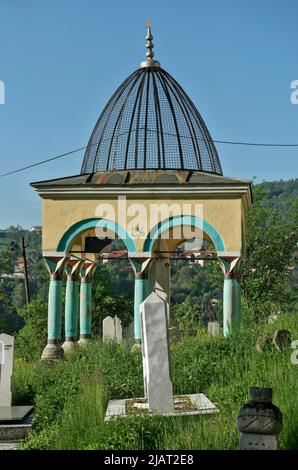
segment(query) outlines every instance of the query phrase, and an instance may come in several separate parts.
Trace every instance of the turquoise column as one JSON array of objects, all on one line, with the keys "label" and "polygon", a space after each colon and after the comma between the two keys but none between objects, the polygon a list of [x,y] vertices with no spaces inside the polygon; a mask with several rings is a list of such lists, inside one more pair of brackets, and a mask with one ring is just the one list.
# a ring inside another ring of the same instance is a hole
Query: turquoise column
[{"label": "turquoise column", "polygon": [[223,298],[223,322],[224,336],[227,337],[239,326],[241,318],[241,310],[240,287],[239,283],[231,273],[226,274],[224,279]]},{"label": "turquoise column", "polygon": [[65,341],[62,346],[65,352],[67,352],[75,347],[78,335],[78,324],[79,302],[79,291],[78,274],[68,274],[67,277],[66,291],[65,302]]},{"label": "turquoise column", "polygon": [[81,281],[80,294],[80,342],[85,342],[83,341],[91,338],[92,316],[92,286],[90,281],[86,277],[82,277]]},{"label": "turquoise column", "polygon": [[48,304],[48,343],[56,344],[61,338],[61,325],[62,303],[62,282],[60,278],[52,273],[49,287]]},{"label": "turquoise column", "polygon": [[134,301],[134,335],[136,340],[141,340],[141,319],[140,306],[142,302],[146,299],[149,294],[149,282],[148,278],[143,278],[137,277],[135,278]]},{"label": "turquoise column", "polygon": [[43,350],[41,358],[43,360],[53,360],[59,358],[63,355],[64,351],[61,346],[61,328],[62,306],[62,279],[61,281],[62,273],[60,272],[51,272],[50,275],[50,280],[48,298],[48,338],[46,347]]},{"label": "turquoise column", "polygon": [[240,324],[241,320],[241,289],[239,281],[236,278],[235,280],[236,302],[236,306],[235,317],[237,324]]}]

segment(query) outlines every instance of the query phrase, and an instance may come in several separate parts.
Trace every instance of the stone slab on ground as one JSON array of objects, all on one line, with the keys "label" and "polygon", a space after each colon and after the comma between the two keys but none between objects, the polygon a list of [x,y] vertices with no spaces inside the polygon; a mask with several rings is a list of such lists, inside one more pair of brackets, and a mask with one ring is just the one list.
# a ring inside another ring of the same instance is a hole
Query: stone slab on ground
[{"label": "stone slab on ground", "polygon": [[12,442],[18,442],[26,437],[30,432],[32,428],[32,413],[33,407],[19,407],[22,408],[27,408],[28,413],[24,417],[21,422],[14,422],[8,421],[0,423],[0,443],[4,445],[4,444],[8,444]]},{"label": "stone slab on ground", "polygon": [[3,450],[17,450],[18,448],[19,442],[17,441],[0,441],[0,451]]},{"label": "stone slab on ground", "polygon": [[[174,412],[161,414],[164,416],[181,416],[219,413],[219,409],[203,394],[191,394],[187,395],[182,395],[174,396]],[[106,412],[105,421],[109,421],[112,417],[126,417],[135,413],[131,412],[127,413],[127,405],[134,407],[136,411],[135,415],[147,414],[152,417],[156,413],[148,413],[148,405],[144,406],[147,400],[143,398],[136,398],[134,399],[128,399],[110,400]],[[182,405],[187,402],[192,404],[191,405],[188,410]]]},{"label": "stone slab on ground", "polygon": [[11,425],[13,424],[0,425],[0,442],[11,441],[18,441],[25,438],[29,433],[30,432],[32,427],[31,423],[29,424],[17,424]]},{"label": "stone slab on ground", "polygon": [[18,406],[6,407],[0,406],[0,425],[3,424],[18,424],[22,422],[33,410],[33,406]]}]

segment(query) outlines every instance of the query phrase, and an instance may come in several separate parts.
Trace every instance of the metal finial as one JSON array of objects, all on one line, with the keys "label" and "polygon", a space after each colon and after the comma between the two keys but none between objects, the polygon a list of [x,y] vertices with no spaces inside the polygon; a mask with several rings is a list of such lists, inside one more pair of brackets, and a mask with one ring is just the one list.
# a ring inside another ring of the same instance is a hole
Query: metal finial
[{"label": "metal finial", "polygon": [[160,63],[157,61],[152,58],[154,58],[154,54],[153,50],[154,46],[153,41],[152,43],[153,37],[151,32],[152,24],[152,20],[148,19],[145,24],[146,29],[147,27],[147,31],[146,40],[147,40],[146,47],[147,50],[146,55],[147,58],[143,61],[141,62],[140,66],[141,68],[146,67],[160,67]]}]

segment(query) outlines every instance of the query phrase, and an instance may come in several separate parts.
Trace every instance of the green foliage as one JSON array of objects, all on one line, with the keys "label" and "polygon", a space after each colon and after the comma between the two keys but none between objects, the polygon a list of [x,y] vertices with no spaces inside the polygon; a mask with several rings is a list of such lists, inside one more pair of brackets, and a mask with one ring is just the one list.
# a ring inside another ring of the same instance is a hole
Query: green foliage
[{"label": "green foliage", "polygon": [[180,333],[184,335],[194,335],[199,327],[203,327],[206,323],[206,319],[203,312],[201,307],[197,304],[192,305],[188,299],[187,301],[177,306],[174,310],[174,314],[178,324]]},{"label": "green foliage", "polygon": [[243,267],[241,283],[246,300],[254,312],[254,319],[262,321],[272,313],[282,313],[289,310],[297,297],[297,292],[291,288],[290,282],[293,277],[293,270],[295,263],[294,252],[298,242],[298,233],[297,226],[291,214],[294,208],[289,211],[288,217],[283,217],[275,210],[263,204],[264,196],[259,187],[256,191],[256,201],[247,216],[247,256]]},{"label": "green foliage", "polygon": [[284,426],[281,436],[281,449],[298,449],[297,432],[298,409],[296,395],[298,384],[298,370],[290,361],[291,349],[279,353],[276,349],[261,353],[255,350],[256,338],[261,335],[272,335],[277,328],[286,328],[290,330],[293,338],[298,338],[298,315],[284,315],[273,324],[245,327],[235,336],[227,339],[222,337],[210,338],[200,330],[198,336],[184,339],[171,347],[174,393],[204,393],[220,408],[220,414],[196,417],[132,417],[115,419],[106,424],[103,419],[108,398],[124,398],[143,395],[141,354],[131,352],[121,345],[96,341],[91,346],[52,364],[36,362],[26,363],[16,359],[13,389],[14,404],[35,403],[34,431],[22,447],[29,449],[103,449],[120,450],[143,449],[153,450],[236,449],[240,440],[235,424],[236,415],[241,405],[247,401],[247,391],[250,386],[273,387],[273,402],[282,410],[284,417]]},{"label": "green foliage", "polygon": [[255,200],[257,200],[259,195],[263,196],[262,197],[261,204],[263,208],[272,208],[276,210],[283,218],[284,216],[287,221],[289,212],[295,201],[295,199],[297,203],[298,191],[298,178],[285,181],[284,180],[269,182],[265,182],[265,181],[260,184],[254,186],[255,189],[254,194]]},{"label": "green foliage", "polygon": [[133,301],[130,295],[118,292],[112,285],[112,276],[110,270],[105,266],[99,265],[95,273],[92,284],[93,314],[93,324],[96,332],[100,332],[100,325],[102,324],[102,320],[107,316],[118,316],[122,321],[123,326],[126,327],[133,320]]},{"label": "green foliage", "polygon": [[17,353],[19,357],[21,357],[26,360],[32,360],[32,358],[39,358],[42,350],[46,343],[47,335],[47,305],[39,297],[35,300],[31,301],[29,305],[18,310],[19,315],[23,318],[25,324],[18,334],[16,340]]},{"label": "green foliage", "polygon": [[203,267],[197,264],[193,264],[189,265],[187,261],[179,261],[172,264],[171,271],[171,299],[172,309],[179,323],[182,332],[189,333],[194,332],[196,328],[207,324],[208,320],[221,319],[221,314],[220,310],[222,294],[222,274],[218,263],[210,262],[205,262]]}]

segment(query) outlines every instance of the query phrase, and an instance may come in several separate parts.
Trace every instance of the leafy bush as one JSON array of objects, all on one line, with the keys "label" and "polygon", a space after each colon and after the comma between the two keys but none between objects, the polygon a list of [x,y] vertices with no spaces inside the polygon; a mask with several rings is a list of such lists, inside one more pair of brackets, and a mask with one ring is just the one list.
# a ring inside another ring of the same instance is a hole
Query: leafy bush
[{"label": "leafy bush", "polygon": [[18,314],[23,318],[25,324],[18,334],[16,340],[16,349],[18,356],[26,360],[30,360],[40,358],[41,352],[45,345],[47,340],[47,305],[39,297],[36,300],[32,300],[29,305],[18,310]]}]

